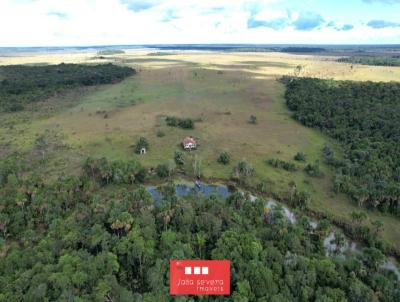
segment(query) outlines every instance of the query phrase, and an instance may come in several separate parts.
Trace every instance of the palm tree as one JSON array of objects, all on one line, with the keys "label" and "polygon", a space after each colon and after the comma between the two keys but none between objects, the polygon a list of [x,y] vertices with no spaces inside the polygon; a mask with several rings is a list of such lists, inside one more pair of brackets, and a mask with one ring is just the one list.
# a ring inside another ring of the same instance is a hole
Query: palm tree
[{"label": "palm tree", "polygon": [[361,211],[352,211],[351,214],[350,214],[354,224],[355,222],[357,225],[361,225],[362,221],[364,221],[367,217],[366,213]]},{"label": "palm tree", "polygon": [[163,221],[164,229],[166,232],[168,229],[168,225],[170,222],[174,214],[174,210],[170,208],[168,208],[159,213],[159,218],[160,216]]},{"label": "palm tree", "polygon": [[117,216],[117,218],[112,220],[111,227],[116,233],[119,238],[120,234],[123,229],[126,233],[127,232],[131,229],[133,223],[133,219],[131,215],[127,212],[124,212]]},{"label": "palm tree", "polygon": [[336,249],[335,252],[338,253],[340,252],[342,248],[345,244],[346,243],[346,239],[344,235],[340,232],[336,232],[335,235],[334,239],[332,240],[335,245],[336,245]]},{"label": "palm tree", "polygon": [[199,254],[199,258],[202,259],[202,250],[205,246],[206,242],[206,234],[204,232],[200,232],[196,234],[196,243],[198,247]]}]

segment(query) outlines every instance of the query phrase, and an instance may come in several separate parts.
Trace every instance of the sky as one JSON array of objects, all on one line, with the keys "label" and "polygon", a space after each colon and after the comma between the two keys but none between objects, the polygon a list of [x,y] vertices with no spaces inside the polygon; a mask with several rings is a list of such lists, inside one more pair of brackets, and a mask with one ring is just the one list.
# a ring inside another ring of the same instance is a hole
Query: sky
[{"label": "sky", "polygon": [[223,44],[227,43],[260,44],[400,44],[400,0],[235,0],[0,0],[0,47],[23,46],[82,46],[105,45],[156,44]]}]

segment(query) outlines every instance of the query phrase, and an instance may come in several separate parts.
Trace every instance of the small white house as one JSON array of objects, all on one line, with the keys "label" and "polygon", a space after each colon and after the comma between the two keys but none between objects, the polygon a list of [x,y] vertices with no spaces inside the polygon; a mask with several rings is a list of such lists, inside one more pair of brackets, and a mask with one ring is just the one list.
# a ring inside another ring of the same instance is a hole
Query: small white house
[{"label": "small white house", "polygon": [[182,143],[185,150],[192,150],[197,148],[197,144],[195,140],[191,137],[186,137],[183,141]]}]

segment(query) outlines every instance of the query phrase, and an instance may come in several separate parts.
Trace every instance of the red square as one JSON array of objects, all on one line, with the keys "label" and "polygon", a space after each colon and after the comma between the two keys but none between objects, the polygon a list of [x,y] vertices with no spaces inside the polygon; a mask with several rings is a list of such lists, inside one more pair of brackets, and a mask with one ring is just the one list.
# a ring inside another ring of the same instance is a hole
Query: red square
[{"label": "red square", "polygon": [[230,260],[170,260],[170,295],[230,295]]}]

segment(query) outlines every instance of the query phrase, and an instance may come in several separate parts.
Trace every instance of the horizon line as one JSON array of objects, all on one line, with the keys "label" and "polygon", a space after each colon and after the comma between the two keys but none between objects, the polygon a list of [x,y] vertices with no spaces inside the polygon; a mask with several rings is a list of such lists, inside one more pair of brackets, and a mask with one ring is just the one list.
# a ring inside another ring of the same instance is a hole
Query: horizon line
[{"label": "horizon line", "polygon": [[78,48],[82,47],[87,48],[91,47],[95,48],[102,47],[130,47],[149,46],[153,47],[160,46],[229,46],[233,47],[250,46],[262,47],[263,46],[399,46],[400,48],[400,43],[331,43],[333,44],[325,43],[320,44],[300,43],[152,43],[148,44],[148,43],[143,44],[139,43],[137,44],[104,44],[82,45],[53,45],[17,46],[0,46],[0,49],[5,48],[74,48]]}]

